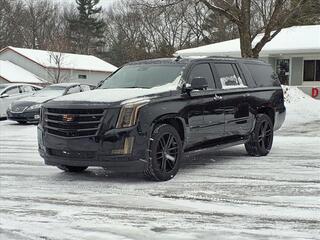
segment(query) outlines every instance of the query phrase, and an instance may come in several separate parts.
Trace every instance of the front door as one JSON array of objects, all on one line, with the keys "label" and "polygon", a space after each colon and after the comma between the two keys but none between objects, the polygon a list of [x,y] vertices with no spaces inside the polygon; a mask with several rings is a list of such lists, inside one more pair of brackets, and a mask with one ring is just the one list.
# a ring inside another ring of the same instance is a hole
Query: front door
[{"label": "front door", "polygon": [[0,117],[6,117],[7,115],[6,113],[8,108],[12,102],[21,98],[22,95],[21,90],[19,87],[20,86],[13,86],[2,93],[2,97],[0,99]]},{"label": "front door", "polygon": [[198,104],[195,112],[202,114],[196,119],[200,122],[193,122],[196,127],[190,129],[191,133],[195,136],[194,140],[194,144],[200,144],[205,142],[209,140],[220,138],[224,135],[224,121],[223,102],[221,99],[217,99],[217,95],[215,93],[217,89],[214,80],[211,66],[209,62],[202,62],[193,66],[187,81],[189,82],[193,81],[191,80],[198,77],[205,78],[208,82],[208,89],[200,90],[195,90],[190,93],[192,99],[198,99]]}]

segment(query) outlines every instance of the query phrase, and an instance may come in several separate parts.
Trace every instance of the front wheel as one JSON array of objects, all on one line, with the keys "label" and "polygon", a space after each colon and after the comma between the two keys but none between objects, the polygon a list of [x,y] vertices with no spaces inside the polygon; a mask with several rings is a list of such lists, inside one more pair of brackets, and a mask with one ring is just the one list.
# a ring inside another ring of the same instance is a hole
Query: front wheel
[{"label": "front wheel", "polygon": [[166,181],[172,179],[177,173],[179,169],[180,164],[180,160],[182,156],[182,141],[180,136],[176,129],[172,126],[167,124],[163,124],[156,127],[152,134],[150,146],[150,157],[148,166],[145,170],[145,175],[153,180],[158,181]]},{"label": "front wheel", "polygon": [[85,167],[70,166],[64,165],[60,165],[62,166],[56,166],[60,169],[66,172],[75,172],[77,173],[85,171],[88,167],[84,166]]},{"label": "front wheel", "polygon": [[273,125],[272,121],[268,115],[264,114],[258,114],[257,117],[255,127],[253,131],[250,136],[249,140],[245,145],[246,150],[249,155],[254,156],[266,156],[270,151],[272,147],[273,141]]}]

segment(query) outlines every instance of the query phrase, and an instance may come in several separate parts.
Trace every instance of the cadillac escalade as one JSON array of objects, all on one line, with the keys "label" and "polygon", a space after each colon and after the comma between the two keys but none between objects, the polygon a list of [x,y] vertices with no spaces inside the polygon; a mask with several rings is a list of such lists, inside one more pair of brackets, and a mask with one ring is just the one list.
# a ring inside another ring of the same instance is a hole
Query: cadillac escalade
[{"label": "cadillac escalade", "polygon": [[143,172],[152,179],[158,181],[165,181],[174,177],[177,173],[185,152],[214,147],[221,148],[244,144],[247,153],[252,156],[266,156],[272,148],[274,130],[279,130],[285,119],[285,110],[283,92],[277,76],[270,65],[258,60],[214,57],[202,58],[179,58],[146,60],[126,64],[101,83],[99,88],[92,91],[63,96],[46,103],[41,107],[41,117],[38,127],[39,152],[47,165],[52,165],[69,172],[82,172],[90,166],[98,166],[114,171],[132,171]]}]

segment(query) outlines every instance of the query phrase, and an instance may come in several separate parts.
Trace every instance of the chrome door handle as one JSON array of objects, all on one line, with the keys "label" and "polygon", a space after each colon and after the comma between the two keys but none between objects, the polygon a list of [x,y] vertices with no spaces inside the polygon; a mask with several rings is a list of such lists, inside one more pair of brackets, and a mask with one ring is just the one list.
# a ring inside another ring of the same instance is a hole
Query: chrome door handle
[{"label": "chrome door handle", "polygon": [[215,101],[217,101],[222,100],[222,96],[215,95],[213,99]]}]

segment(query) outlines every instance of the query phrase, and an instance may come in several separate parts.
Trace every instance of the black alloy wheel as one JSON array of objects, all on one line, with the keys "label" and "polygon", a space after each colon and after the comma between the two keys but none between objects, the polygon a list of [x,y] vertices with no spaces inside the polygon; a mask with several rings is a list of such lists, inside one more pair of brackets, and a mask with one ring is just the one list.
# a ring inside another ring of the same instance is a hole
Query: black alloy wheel
[{"label": "black alloy wheel", "polygon": [[272,147],[273,141],[273,125],[272,121],[268,115],[264,114],[258,114],[256,120],[255,128],[254,129],[250,136],[249,140],[245,145],[246,150],[250,156],[263,156],[267,155],[270,151]]},{"label": "black alloy wheel", "polygon": [[150,144],[150,159],[149,164],[146,170],[145,169],[145,174],[150,178],[157,181],[165,181],[169,180],[174,177],[177,173],[179,169],[182,152],[182,143],[181,138],[179,134],[176,129],[172,125],[164,124],[157,127],[154,131],[152,135],[152,140]]},{"label": "black alloy wheel", "polygon": [[269,121],[265,120],[261,123],[261,126],[259,132],[258,139],[258,143],[260,147],[270,151],[272,144],[272,134],[273,130]]}]

